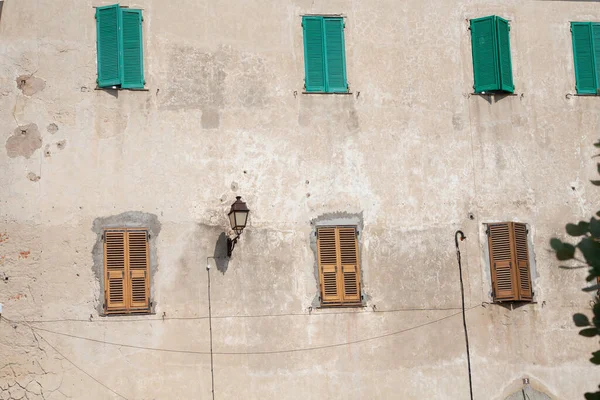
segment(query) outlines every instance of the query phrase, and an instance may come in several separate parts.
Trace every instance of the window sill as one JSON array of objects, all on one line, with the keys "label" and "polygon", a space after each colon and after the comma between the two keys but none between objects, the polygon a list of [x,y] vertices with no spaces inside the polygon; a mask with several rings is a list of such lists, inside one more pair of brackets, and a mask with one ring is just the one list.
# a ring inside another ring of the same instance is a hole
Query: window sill
[{"label": "window sill", "polygon": [[149,89],[145,88],[131,88],[111,87],[97,87],[93,90],[106,91],[135,91],[146,92],[150,91]]},{"label": "window sill", "polygon": [[361,304],[363,303],[332,303],[330,304],[323,304],[320,306],[315,308],[318,310],[323,309],[327,309],[354,308],[364,308],[368,306]]},{"label": "window sill", "polygon": [[134,316],[157,315],[155,314],[157,313],[146,310],[140,310],[138,311],[123,312],[121,311],[106,312],[102,314],[99,314],[100,317],[123,317]]},{"label": "window sill", "polygon": [[303,91],[302,94],[315,95],[353,95],[353,93],[351,92],[309,92]]},{"label": "window sill", "polygon": [[564,96],[568,99],[572,97],[600,97],[600,93],[595,94],[589,93],[591,94],[579,93],[568,93]]},{"label": "window sill", "polygon": [[499,92],[487,92],[483,93],[470,93],[469,96],[502,96],[506,97],[511,96],[521,96],[521,97],[525,94],[521,93],[517,93]]}]

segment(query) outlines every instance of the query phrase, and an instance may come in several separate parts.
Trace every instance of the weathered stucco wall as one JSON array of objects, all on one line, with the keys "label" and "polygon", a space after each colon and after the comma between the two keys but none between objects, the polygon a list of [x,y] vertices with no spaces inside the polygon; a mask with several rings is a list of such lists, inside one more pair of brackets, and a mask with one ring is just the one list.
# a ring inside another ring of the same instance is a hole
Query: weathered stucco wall
[{"label": "weathered stucco wall", "polygon": [[[562,235],[564,224],[596,211],[598,196],[587,183],[594,174],[591,143],[598,138],[600,115],[597,97],[576,97],[569,21],[600,21],[600,9],[595,2],[513,0],[427,1],[381,0],[124,1],[120,4],[144,9],[146,91],[96,90],[95,6],[109,3],[67,0],[5,0],[0,25],[0,302],[4,304],[3,320],[45,322],[0,323],[0,399],[157,399],[210,398],[211,386],[206,263],[209,256],[219,255],[228,207],[241,194],[251,209],[250,221],[229,262],[211,270],[215,399],[292,399],[465,399],[469,395],[453,234],[460,227],[468,235],[463,251],[475,399],[503,400],[521,389],[523,376],[552,399],[573,400],[597,386],[598,374],[587,361],[595,343],[578,337],[570,315],[587,307],[590,297],[580,292],[586,271],[561,271],[549,248],[549,237]],[[155,316],[99,317],[102,292],[94,267],[95,221],[109,221],[131,211],[153,217],[161,233],[156,238],[152,282]],[[360,217],[362,278],[367,307],[360,309],[314,309],[317,287],[311,223],[338,213]],[[528,222],[535,256],[535,303],[513,309],[491,304],[484,223],[505,220]],[[346,18],[346,53],[351,95],[302,95],[304,74],[301,15],[307,13],[342,13]],[[474,96],[468,19],[492,14],[510,19],[516,96]]]}]

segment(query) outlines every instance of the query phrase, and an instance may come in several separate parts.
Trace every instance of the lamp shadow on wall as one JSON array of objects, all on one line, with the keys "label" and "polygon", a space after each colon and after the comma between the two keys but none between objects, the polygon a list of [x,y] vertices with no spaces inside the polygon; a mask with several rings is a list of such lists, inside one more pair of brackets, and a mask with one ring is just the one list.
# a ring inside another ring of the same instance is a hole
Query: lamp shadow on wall
[{"label": "lamp shadow on wall", "polygon": [[229,258],[227,255],[227,237],[226,233],[222,232],[218,237],[215,245],[214,252],[213,256],[216,264],[217,270],[224,275],[227,270],[229,262]]}]

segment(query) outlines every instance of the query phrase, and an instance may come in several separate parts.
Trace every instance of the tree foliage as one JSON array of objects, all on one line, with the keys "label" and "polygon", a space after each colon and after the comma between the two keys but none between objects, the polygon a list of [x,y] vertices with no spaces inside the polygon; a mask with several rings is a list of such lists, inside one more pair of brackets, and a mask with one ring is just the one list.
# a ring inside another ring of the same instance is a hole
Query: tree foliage
[{"label": "tree foliage", "polygon": [[[573,320],[576,326],[582,328],[578,334],[588,338],[600,337],[600,264],[600,210],[588,221],[580,221],[575,224],[566,224],[566,230],[567,234],[580,240],[575,245],[564,242],[556,238],[551,239],[550,243],[556,254],[557,260],[579,263],[580,265],[563,266],[562,268],[571,268],[588,267],[588,275],[586,279],[589,285],[582,289],[587,292],[595,291],[596,295],[592,307],[593,316],[591,320],[584,314],[578,313],[573,316]],[[600,390],[593,393],[585,393],[585,400],[600,400]],[[600,365],[600,350],[592,352],[591,362],[596,365]],[[590,182],[596,186],[600,186],[600,180],[594,180]],[[600,141],[594,145],[600,149]],[[597,167],[600,175],[600,162]]]}]

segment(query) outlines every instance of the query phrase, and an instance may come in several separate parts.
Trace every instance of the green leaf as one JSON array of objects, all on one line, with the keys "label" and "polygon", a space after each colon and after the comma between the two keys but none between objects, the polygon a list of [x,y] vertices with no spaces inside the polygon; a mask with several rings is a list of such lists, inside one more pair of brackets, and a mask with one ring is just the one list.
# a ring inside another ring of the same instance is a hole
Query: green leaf
[{"label": "green leaf", "polygon": [[595,392],[597,393],[585,393],[585,399],[588,400],[600,400],[600,392]]},{"label": "green leaf", "polygon": [[556,252],[557,259],[562,261],[574,258],[575,248],[572,244],[564,243],[558,239],[554,238],[550,242],[551,246]]},{"label": "green leaf", "polygon": [[593,357],[590,360],[593,364],[600,365],[600,351],[597,351],[592,353]]},{"label": "green leaf", "polygon": [[598,329],[594,327],[595,328],[588,328],[584,329],[579,332],[579,335],[586,337],[593,337],[597,335],[598,335]]},{"label": "green leaf", "polygon": [[590,181],[593,185],[598,186],[600,186],[600,180],[594,180]]},{"label": "green leaf", "polygon": [[581,327],[590,326],[590,322],[587,316],[583,314],[579,313],[573,315],[573,320],[575,324],[577,327]]},{"label": "green leaf", "polygon": [[567,233],[571,236],[576,236],[574,237],[585,235],[588,231],[589,225],[587,222],[581,221],[576,225],[574,224],[568,224],[566,225],[566,229]]},{"label": "green leaf", "polygon": [[[600,290],[600,285],[596,284],[598,285],[595,285],[581,289],[585,292],[589,292],[596,291]],[[597,277],[593,276],[591,280],[587,280],[589,281],[593,280]]]},{"label": "green leaf", "polygon": [[583,254],[588,265],[592,266],[596,265],[600,265],[600,243],[591,238],[584,238],[576,245]]},{"label": "green leaf", "polygon": [[594,218],[592,218],[589,224],[589,232],[596,238],[600,238],[600,221]]}]

